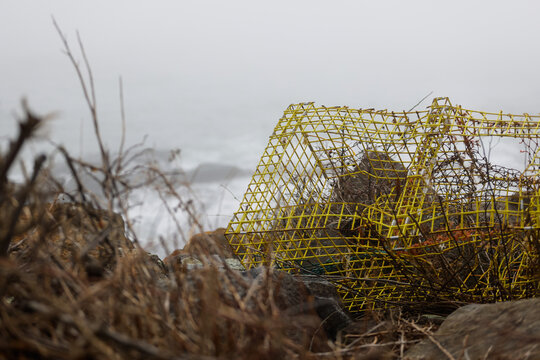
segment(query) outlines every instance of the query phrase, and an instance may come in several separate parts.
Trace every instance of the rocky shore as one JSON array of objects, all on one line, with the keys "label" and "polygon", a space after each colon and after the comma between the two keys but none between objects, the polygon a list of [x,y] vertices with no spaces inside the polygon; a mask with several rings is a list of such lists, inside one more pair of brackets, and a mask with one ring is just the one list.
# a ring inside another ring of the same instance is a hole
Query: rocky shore
[{"label": "rocky shore", "polygon": [[[531,359],[540,358],[540,323],[539,298],[493,304],[475,304],[462,307],[447,317],[430,314],[401,314],[399,310],[353,317],[344,309],[335,286],[322,276],[293,275],[268,267],[259,267],[246,271],[231,251],[222,229],[194,235],[183,249],[177,249],[162,261],[158,256],[147,253],[126,238],[122,216],[78,204],[48,204],[39,225],[31,227],[12,242],[7,259],[1,261],[2,311],[0,326],[6,340],[0,342],[1,358],[73,358],[67,350],[73,347],[79,355],[85,352],[96,358],[127,358],[133,354],[137,357],[164,358],[277,358],[426,359]],[[20,222],[24,224],[31,216],[22,214]],[[23,331],[21,325],[30,326]]]}]

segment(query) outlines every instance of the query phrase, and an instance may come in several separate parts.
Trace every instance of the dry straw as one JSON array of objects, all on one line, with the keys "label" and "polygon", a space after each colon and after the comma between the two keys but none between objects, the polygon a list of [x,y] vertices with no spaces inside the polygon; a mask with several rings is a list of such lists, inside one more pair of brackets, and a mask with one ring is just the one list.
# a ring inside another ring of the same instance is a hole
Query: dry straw
[{"label": "dry straw", "polygon": [[[85,67],[80,68],[63,34],[59,31],[67,54],[76,69],[92,118],[101,156],[100,164],[91,164],[71,156],[61,145],[54,149],[71,173],[75,191],[66,191],[50,170],[45,155],[38,155],[23,183],[15,184],[9,180],[25,144],[33,138],[45,119],[31,112],[26,105],[19,123],[19,134],[0,151],[0,359],[35,359],[39,358],[72,359],[207,359],[343,358],[368,351],[382,338],[380,334],[366,334],[365,339],[352,341],[343,334],[336,343],[328,342],[320,320],[313,311],[297,311],[293,308],[283,308],[280,303],[285,295],[280,273],[271,268],[264,269],[256,281],[247,281],[246,277],[209,257],[204,268],[190,271],[181,266],[167,265],[141,249],[128,212],[131,192],[141,187],[153,187],[163,199],[173,196],[182,210],[197,223],[189,205],[178,194],[176,181],[151,163],[143,165],[134,161],[146,152],[137,146],[124,149],[123,140],[116,155],[112,155],[101,138],[91,70],[80,41]],[[402,338],[398,343],[391,334],[383,350],[390,353],[411,343]]]}]

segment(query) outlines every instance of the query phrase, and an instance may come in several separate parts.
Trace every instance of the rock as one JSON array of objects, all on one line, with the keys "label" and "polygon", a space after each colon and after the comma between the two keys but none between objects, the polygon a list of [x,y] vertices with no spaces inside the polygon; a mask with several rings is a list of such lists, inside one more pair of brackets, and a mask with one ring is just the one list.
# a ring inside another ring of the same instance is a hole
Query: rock
[{"label": "rock", "polygon": [[237,260],[225,236],[225,228],[219,228],[214,231],[197,234],[192,236],[184,248],[175,250],[163,260],[166,265],[177,266],[181,265],[185,268],[189,269],[202,266],[204,262],[210,262],[215,264],[219,268],[224,268],[226,264],[230,269],[244,271],[245,269],[241,262]]},{"label": "rock", "polygon": [[[436,341],[450,354],[456,359],[540,359],[540,298],[535,298],[491,304],[473,304],[462,307],[447,317],[438,330],[431,338]],[[440,359],[449,358],[428,337],[405,353],[405,359]]]},{"label": "rock", "polygon": [[135,248],[128,251],[118,258],[118,263],[115,269],[115,276],[119,276],[124,271],[128,272],[128,276],[144,283],[151,283],[163,291],[169,291],[171,287],[171,280],[167,268],[159,256],[147,252],[141,248]]},{"label": "rock", "polygon": [[378,197],[382,195],[389,195],[398,183],[404,184],[409,170],[399,161],[393,159],[384,152],[371,150],[365,150],[360,159],[357,160],[357,164],[351,172],[349,176],[338,177],[334,189],[332,197],[332,201],[336,201],[350,203],[355,205],[360,204],[370,205],[375,203]]},{"label": "rock", "polygon": [[[271,275],[280,279],[280,289],[279,298],[283,309],[289,309],[298,308],[298,312],[308,312],[315,310],[322,322],[322,326],[329,338],[335,339],[337,333],[352,322],[351,318],[344,310],[339,296],[334,285],[324,279],[314,276],[295,276],[281,271],[273,270]],[[255,279],[261,277],[266,268],[260,267],[246,271],[245,275],[252,278],[255,273]]]},{"label": "rock", "polygon": [[203,263],[199,260],[193,257],[188,254],[179,254],[172,256],[165,258],[164,263],[174,268],[178,268],[178,267],[189,270],[195,268],[199,268],[203,266]]},{"label": "rock", "polygon": [[[189,270],[190,269],[203,267],[204,265],[202,261],[192,256],[181,251],[176,250],[164,259],[163,261],[166,266],[170,266],[177,267],[179,266]],[[213,255],[205,260],[210,260],[213,265],[217,265],[218,269],[224,269],[226,265],[229,269],[234,270],[241,271],[245,271],[245,268],[239,260],[235,258],[229,258],[223,259],[217,255]]]},{"label": "rock", "polygon": [[[195,330],[217,343],[240,349],[239,353],[221,353],[222,346],[216,348],[216,358],[291,358],[290,349],[310,349],[315,352],[330,351],[325,334],[320,325],[321,321],[313,309],[302,305],[310,301],[307,289],[289,274],[269,269],[255,269],[243,272],[225,270],[220,272],[216,267],[207,266],[175,274],[178,288],[171,291],[171,299],[177,299],[183,305],[170,307],[177,310],[179,314],[172,313],[173,317],[178,316],[180,321],[191,321]],[[185,319],[184,304],[189,296],[189,319]]]},{"label": "rock", "polygon": [[163,261],[160,259],[158,255],[150,253],[146,253],[147,257],[149,258],[151,263],[156,267],[159,272],[161,272],[165,273],[166,271],[165,265]]},{"label": "rock", "polygon": [[23,261],[31,261],[35,255],[52,256],[57,261],[66,266],[82,265],[90,277],[100,277],[105,272],[113,269],[117,260],[117,256],[133,249],[134,245],[126,238],[124,230],[124,221],[120,215],[86,205],[71,203],[54,203],[47,206],[40,222],[15,238],[10,247],[10,256]]},{"label": "rock", "polygon": [[380,316],[382,314],[372,313],[368,313],[352,322],[346,327],[341,330],[338,340],[341,346],[345,348],[354,344],[354,357],[351,359],[374,360],[385,360],[396,359],[395,345],[399,340],[402,333],[394,319],[385,319]]},{"label": "rock", "polygon": [[225,259],[225,262],[230,269],[240,271],[245,271],[245,267],[244,266],[238,259],[234,258],[227,258],[229,259]]},{"label": "rock", "polygon": [[298,275],[294,278],[303,283],[314,298],[314,305],[317,313],[323,321],[323,326],[330,339],[335,339],[338,332],[352,323],[352,321],[349,315],[344,309],[340,298],[334,285],[328,281],[318,276],[302,275]]},{"label": "rock", "polygon": [[[181,250],[176,250],[168,256],[162,261],[167,265],[165,266],[170,266],[174,269],[184,269],[189,270],[203,267],[204,263],[200,260]],[[220,269],[224,269],[224,262],[233,270],[245,270],[239,261],[235,259],[222,259],[217,255],[212,255],[212,256],[202,258],[208,263],[206,264],[211,264]]]},{"label": "rock", "polygon": [[293,276],[286,272],[263,267],[257,267],[241,273],[240,274],[249,286],[244,289],[239,290],[242,292],[254,286],[253,283],[260,285],[267,281],[271,287],[277,287],[274,295],[276,304],[280,310],[286,311],[291,314],[301,313],[310,310],[305,305],[309,303],[309,292],[306,286],[301,282],[297,280]]},{"label": "rock", "polygon": [[203,263],[199,260],[192,257],[185,257],[181,260],[181,264],[187,268],[187,269],[191,269],[198,268],[203,266]]},{"label": "rock", "polygon": [[[340,330],[350,324],[351,318],[344,310],[339,296],[334,285],[320,277],[307,275],[298,275],[294,276],[284,272],[273,270],[271,276],[279,276],[281,280],[277,281],[280,285],[280,292],[278,298],[281,304],[280,308],[297,311],[314,311],[322,321],[322,325],[329,338],[334,339]],[[202,261],[208,261],[219,269],[225,269],[224,262],[230,270],[239,270],[242,278],[249,282],[259,281],[265,268],[261,267],[246,271],[241,262],[235,258],[222,259],[216,254],[209,256],[204,255]],[[187,246],[182,250],[176,250],[164,260],[165,264],[178,268],[190,270],[202,268],[204,264],[191,254],[191,249]],[[196,235],[190,242],[194,246],[204,238]],[[223,234],[222,229],[218,229],[215,233]],[[242,289],[245,284],[236,283]],[[241,296],[242,291],[237,289]]]},{"label": "rock", "polygon": [[185,273],[185,280],[180,282],[184,285],[181,293],[190,293],[197,299],[202,299],[210,297],[201,292],[206,287],[208,291],[217,291],[221,300],[228,306],[234,308],[242,307],[242,313],[249,318],[253,315],[268,317],[277,316],[276,320],[280,326],[284,326],[283,333],[291,340],[304,347],[310,346],[313,351],[328,351],[327,339],[335,337],[337,331],[348,324],[351,320],[341,308],[339,297],[333,285],[321,279],[309,279],[295,276],[283,271],[261,267],[251,269],[247,271],[217,271],[211,267],[202,267]]},{"label": "rock", "polygon": [[164,264],[167,265],[171,265],[178,262],[178,257],[183,256],[190,256],[181,249],[176,249],[169,255],[163,259]]},{"label": "rock", "polygon": [[234,254],[225,236],[225,228],[219,228],[214,231],[205,232],[192,236],[181,252],[183,254],[187,254],[198,259],[203,260],[200,258],[211,255],[218,255],[222,258],[233,258]]}]

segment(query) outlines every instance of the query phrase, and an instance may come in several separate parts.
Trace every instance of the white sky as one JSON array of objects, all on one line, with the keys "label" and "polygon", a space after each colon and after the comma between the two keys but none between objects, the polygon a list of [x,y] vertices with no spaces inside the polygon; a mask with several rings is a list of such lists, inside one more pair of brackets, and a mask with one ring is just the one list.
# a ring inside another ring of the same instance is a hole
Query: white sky
[{"label": "white sky", "polygon": [[135,141],[148,133],[151,145],[181,148],[204,135],[210,143],[240,136],[264,142],[287,105],[297,102],[314,101],[322,105],[407,110],[432,90],[435,96],[450,96],[452,103],[479,110],[540,113],[540,1],[373,1],[280,1],[229,1],[55,0],[46,1],[0,0],[0,137],[13,130],[13,112],[19,111],[20,98],[25,95],[36,112],[62,111],[50,130],[54,140],[68,143],[90,128],[87,113],[82,111],[83,99],[74,71],[61,51],[61,43],[50,20],[53,14],[75,49],[77,29],[81,35],[95,75],[102,118],[108,125],[109,140],[114,143],[119,137],[118,76],[123,78],[130,140]]}]

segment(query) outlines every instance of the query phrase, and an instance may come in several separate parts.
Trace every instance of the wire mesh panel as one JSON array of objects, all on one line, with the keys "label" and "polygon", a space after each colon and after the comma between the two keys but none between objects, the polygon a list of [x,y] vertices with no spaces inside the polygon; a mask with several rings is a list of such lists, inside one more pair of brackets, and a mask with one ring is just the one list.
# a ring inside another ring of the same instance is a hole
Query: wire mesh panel
[{"label": "wire mesh panel", "polygon": [[[540,136],[538,116],[478,112],[451,105],[447,98],[436,98],[426,111],[398,112],[352,109],[345,107],[317,107],[312,103],[290,105],[276,126],[239,208],[228,227],[227,234],[230,245],[247,268],[266,264],[288,271],[309,274],[323,274],[337,283],[345,304],[352,311],[400,306],[410,307],[441,306],[448,302],[493,301],[538,295],[540,273],[539,253],[540,195],[538,179],[540,168],[538,140]],[[491,158],[493,139],[514,138],[520,146],[511,150],[524,153],[525,163],[522,170],[496,165]]]}]

